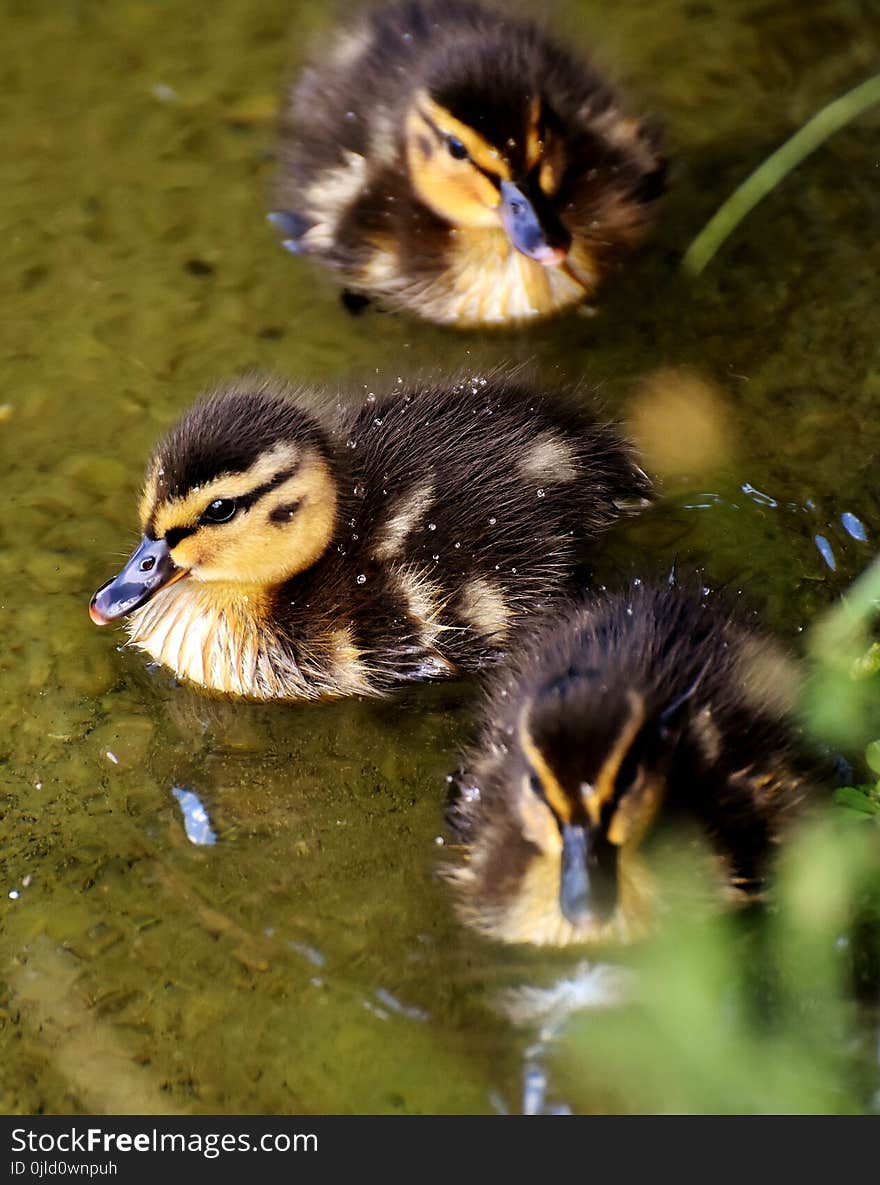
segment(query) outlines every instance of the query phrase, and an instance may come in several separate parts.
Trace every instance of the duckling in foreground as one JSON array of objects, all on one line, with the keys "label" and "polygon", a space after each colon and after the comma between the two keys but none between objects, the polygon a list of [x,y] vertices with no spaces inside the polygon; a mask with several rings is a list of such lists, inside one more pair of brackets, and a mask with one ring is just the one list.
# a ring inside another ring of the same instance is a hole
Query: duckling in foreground
[{"label": "duckling in foreground", "polygon": [[396,684],[458,675],[489,663],[555,597],[570,589],[581,543],[590,541],[622,514],[644,506],[650,486],[622,437],[568,397],[543,393],[498,374],[446,386],[419,384],[378,399],[372,392],[359,407],[328,406],[315,412],[315,401],[266,380],[236,382],[194,405],[158,446],[148,466],[140,513],[143,539],[121,572],[94,595],[89,612],[98,625],[125,616],[131,641],[179,676],[214,691],[260,699],[290,699],[385,693]]},{"label": "duckling in foreground", "polygon": [[811,794],[814,767],[801,748],[789,713],[794,693],[791,662],[762,635],[736,622],[723,608],[684,588],[635,586],[629,591],[575,604],[537,635],[509,667],[494,673],[478,745],[465,761],[466,772],[454,781],[447,819],[465,848],[462,864],[445,870],[455,886],[461,917],[486,935],[505,941],[560,945],[608,940],[629,941],[645,933],[653,910],[654,888],[640,850],[662,823],[688,822],[704,833],[720,866],[729,897],[742,900],[763,890],[773,851]]},{"label": "duckling in foreground", "polygon": [[591,296],[612,266],[643,237],[664,184],[665,167],[652,134],[637,119],[624,115],[610,86],[587,64],[577,61],[533,24],[465,0],[408,0],[369,12],[352,30],[346,31],[292,89],[282,118],[280,165],[273,222],[285,236],[284,245],[293,253],[313,256],[335,272],[347,289],[432,321],[465,327],[501,325],[552,315]]}]

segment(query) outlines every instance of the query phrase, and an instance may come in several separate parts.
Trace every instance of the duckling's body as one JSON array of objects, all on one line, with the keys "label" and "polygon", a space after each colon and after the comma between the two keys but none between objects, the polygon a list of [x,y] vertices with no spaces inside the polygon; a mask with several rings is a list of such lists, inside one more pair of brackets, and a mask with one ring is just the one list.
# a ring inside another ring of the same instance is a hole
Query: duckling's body
[{"label": "duckling's body", "polygon": [[338,39],[324,59],[307,72],[292,91],[284,113],[275,221],[291,251],[313,256],[334,271],[347,289],[436,322],[461,326],[501,325],[552,315],[591,296],[614,263],[643,237],[666,171],[650,133],[620,111],[613,90],[590,67],[570,57],[532,24],[465,0],[406,0],[371,12]]},{"label": "duckling's body", "polygon": [[720,862],[728,890],[738,897],[762,891],[774,849],[809,796],[815,769],[803,753],[789,713],[795,689],[791,663],[766,638],[734,621],[724,609],[685,589],[639,587],[575,605],[538,635],[510,666],[494,674],[479,744],[467,758],[449,807],[449,821],[465,847],[465,863],[450,870],[464,918],[484,933],[504,941],[561,944],[633,938],[643,934],[653,911],[653,885],[641,855],[646,839],[668,822],[686,822],[702,831]]},{"label": "duckling's body", "polygon": [[92,616],[99,624],[127,614],[131,641],[178,675],[211,690],[262,699],[381,694],[401,682],[447,677],[473,670],[496,658],[533,616],[569,587],[580,547],[648,494],[648,482],[617,433],[567,402],[495,375],[443,388],[427,385],[315,414],[308,401],[274,385],[237,384],[195,405],[159,445],[149,466],[141,510],[144,539],[125,569],[93,598]]}]

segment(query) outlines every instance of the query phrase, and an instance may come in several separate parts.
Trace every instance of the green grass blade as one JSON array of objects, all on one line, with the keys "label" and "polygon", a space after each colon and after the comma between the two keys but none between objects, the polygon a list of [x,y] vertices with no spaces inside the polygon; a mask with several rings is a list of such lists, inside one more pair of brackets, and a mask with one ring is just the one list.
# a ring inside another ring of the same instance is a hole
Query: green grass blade
[{"label": "green grass blade", "polygon": [[692,276],[699,276],[724,242],[751,210],[812,152],[837,131],[880,100],[880,74],[872,77],[826,106],[757,168],[732,194],[693,241],[683,257],[681,268]]}]

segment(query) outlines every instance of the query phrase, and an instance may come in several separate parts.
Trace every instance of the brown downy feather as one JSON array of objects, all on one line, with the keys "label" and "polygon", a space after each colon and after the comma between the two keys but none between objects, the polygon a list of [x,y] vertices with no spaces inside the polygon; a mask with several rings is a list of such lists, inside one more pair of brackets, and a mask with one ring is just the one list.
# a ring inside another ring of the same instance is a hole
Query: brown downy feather
[{"label": "brown downy feather", "polygon": [[571,591],[580,551],[618,518],[644,504],[651,487],[616,429],[597,420],[575,396],[542,392],[504,375],[471,376],[451,386],[420,382],[351,407],[335,403],[314,412],[315,401],[272,383],[240,382],[196,404],[159,444],[149,466],[141,511],[146,546],[175,581],[139,600],[131,583],[132,563],[93,600],[93,616],[99,623],[127,614],[131,641],[182,677],[213,690],[258,698],[304,698],[385,692],[403,682],[454,676],[494,661],[557,598]]},{"label": "brown downy feather", "polygon": [[[433,321],[461,326],[502,325],[551,315],[592,296],[609,270],[643,238],[663,188],[665,169],[653,131],[621,111],[615,92],[590,64],[575,59],[532,23],[467,0],[408,0],[376,8],[339,35],[291,89],[282,117],[279,172],[272,216],[292,253],[310,255],[331,269],[347,289]],[[521,184],[546,235],[552,263],[540,262],[517,249],[501,218],[501,181]]]},{"label": "brown downy feather", "polygon": [[[764,890],[774,851],[813,794],[818,766],[805,752],[791,715],[798,679],[793,663],[759,631],[738,621],[718,601],[678,587],[636,585],[628,591],[572,603],[491,678],[477,744],[465,758],[448,805],[448,820],[463,848],[461,862],[448,869],[463,919],[485,934],[504,941],[558,944],[632,939],[644,934],[656,909],[647,855],[648,841],[676,822],[702,832],[718,862],[730,895],[747,898]],[[570,870],[580,860],[584,877]]]}]

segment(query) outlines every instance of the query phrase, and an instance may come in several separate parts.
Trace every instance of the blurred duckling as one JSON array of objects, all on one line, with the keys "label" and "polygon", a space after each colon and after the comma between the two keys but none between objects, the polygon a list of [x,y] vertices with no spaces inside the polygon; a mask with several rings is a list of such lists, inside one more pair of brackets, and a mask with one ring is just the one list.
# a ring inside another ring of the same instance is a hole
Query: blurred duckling
[{"label": "blurred duckling", "polygon": [[240,381],[195,404],[159,444],[148,467],[139,511],[143,538],[122,571],[95,594],[89,613],[98,625],[126,616],[130,641],[178,676],[213,691],[258,699],[378,695],[400,683],[453,676],[490,663],[551,600],[571,587],[579,549],[621,516],[645,505],[650,486],[623,439],[572,398],[547,394],[499,374],[442,386],[420,383],[379,398],[370,392],[358,407],[325,406],[269,381]]},{"label": "blurred duckling", "polygon": [[637,938],[645,932],[655,911],[655,889],[644,857],[647,843],[677,821],[704,835],[719,865],[722,894],[743,901],[764,890],[773,852],[810,795],[815,766],[803,753],[790,716],[796,681],[790,660],[761,634],[736,622],[725,610],[685,588],[635,586],[630,591],[573,604],[534,639],[510,666],[494,673],[479,741],[453,786],[447,817],[464,850],[461,864],[445,870],[454,884],[462,917],[484,934],[503,941],[561,945]]},{"label": "blurred duckling", "polygon": [[496,326],[549,316],[591,297],[610,268],[643,237],[664,184],[665,165],[653,136],[642,123],[621,111],[615,93],[592,67],[571,57],[533,24],[467,0],[407,0],[368,13],[353,29],[342,34],[291,91],[282,119],[280,168],[273,221],[291,252],[313,256],[334,271],[348,291],[435,322],[465,327]]}]

